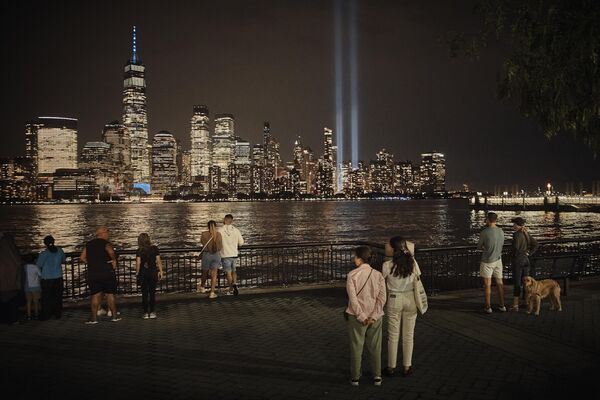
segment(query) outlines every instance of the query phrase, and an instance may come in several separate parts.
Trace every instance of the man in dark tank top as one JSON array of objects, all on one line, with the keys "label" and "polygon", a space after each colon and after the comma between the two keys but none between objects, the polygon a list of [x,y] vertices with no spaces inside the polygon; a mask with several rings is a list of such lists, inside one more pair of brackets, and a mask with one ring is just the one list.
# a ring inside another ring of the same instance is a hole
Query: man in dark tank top
[{"label": "man in dark tank top", "polygon": [[115,322],[121,319],[118,315],[114,296],[117,290],[116,272],[115,272],[117,264],[116,257],[112,244],[108,241],[109,235],[108,227],[103,226],[96,229],[96,238],[86,243],[86,245],[80,257],[81,261],[87,264],[87,280],[91,295],[91,319],[86,323],[91,324],[97,324],[97,314],[103,294],[106,294],[108,307],[111,312],[113,317],[111,321]]}]

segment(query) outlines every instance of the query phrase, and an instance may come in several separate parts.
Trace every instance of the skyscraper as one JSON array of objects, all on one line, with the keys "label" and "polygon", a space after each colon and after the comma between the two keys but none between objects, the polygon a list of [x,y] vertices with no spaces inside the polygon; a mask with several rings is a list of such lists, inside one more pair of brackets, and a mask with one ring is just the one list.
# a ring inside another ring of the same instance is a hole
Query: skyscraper
[{"label": "skyscraper", "polygon": [[134,25],[133,30],[133,38],[132,55],[126,64],[124,68],[123,109],[123,124],[129,135],[131,140],[131,164],[134,183],[148,183],[150,179],[150,150],[148,137],[146,95],[145,67],[138,56],[137,51],[137,39],[136,28]]},{"label": "skyscraper", "polygon": [[208,188],[208,184],[209,169],[212,164],[211,155],[211,144],[209,120],[209,111],[207,106],[203,105],[198,105],[193,107],[193,115],[191,119],[191,130],[190,134],[191,140],[191,171],[192,179],[199,181],[203,184],[205,188]]},{"label": "skyscraper", "polygon": [[420,179],[422,187],[422,191],[429,193],[441,193],[445,192],[445,173],[446,169],[445,164],[445,158],[444,154],[436,152],[430,152],[421,154]]},{"label": "skyscraper", "polygon": [[251,147],[250,142],[236,136],[235,143],[234,162],[230,166],[230,185],[231,187],[230,192],[248,194],[252,192],[252,180],[251,157]]},{"label": "skyscraper", "polygon": [[57,169],[77,169],[77,119],[57,117],[40,117],[28,125],[28,130],[34,127],[37,132],[35,135],[29,134],[30,138],[36,137],[36,143],[32,152],[32,157],[37,163],[37,170],[38,176],[49,176],[54,173]]},{"label": "skyscraper", "polygon": [[132,191],[133,179],[131,164],[131,140],[128,132],[123,125],[116,121],[112,121],[104,126],[103,131],[103,141],[110,145],[110,156],[112,172],[114,176],[114,186],[111,193],[123,196]]},{"label": "skyscraper", "polygon": [[335,190],[334,183],[335,174],[334,169],[336,168],[333,154],[335,150],[332,140],[332,130],[326,127],[324,129],[324,152],[322,160],[321,158],[317,177],[318,181],[317,186],[318,188],[317,193],[322,196],[332,196]]},{"label": "skyscraper", "polygon": [[153,137],[152,152],[152,179],[151,190],[153,195],[162,196],[166,194],[177,185],[178,174],[177,161],[178,145],[174,136],[169,131],[160,131]]},{"label": "skyscraper", "polygon": [[228,185],[229,181],[228,173],[230,164],[234,161],[235,148],[234,127],[234,117],[230,114],[217,114],[215,117],[215,130],[212,139],[212,166],[219,168],[220,183]]}]

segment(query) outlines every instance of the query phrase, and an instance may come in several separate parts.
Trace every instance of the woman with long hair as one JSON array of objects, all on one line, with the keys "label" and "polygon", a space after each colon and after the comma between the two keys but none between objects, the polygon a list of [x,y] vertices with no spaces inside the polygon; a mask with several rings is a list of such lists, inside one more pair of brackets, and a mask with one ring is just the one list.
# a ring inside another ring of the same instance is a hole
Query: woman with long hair
[{"label": "woman with long hair", "polygon": [[351,385],[358,387],[361,373],[361,362],[364,344],[371,359],[371,369],[374,385],[378,386],[382,384],[381,373],[381,352],[383,308],[385,303],[386,295],[385,282],[380,272],[374,269],[368,264],[372,255],[371,249],[366,245],[355,248],[353,260],[356,267],[348,273],[346,286],[349,302],[345,312],[348,330],[351,354]]},{"label": "woman with long hair", "polygon": [[55,245],[55,240],[50,234],[44,238],[45,250],[41,252],[37,260],[37,265],[41,272],[41,285],[42,291],[41,302],[42,308],[40,320],[44,320],[53,316],[57,319],[61,318],[62,314],[63,276],[62,266],[66,260],[66,257],[63,250]]},{"label": "woman with long hair", "polygon": [[412,358],[414,339],[414,331],[417,315],[417,309],[414,294],[414,279],[420,275],[420,270],[414,258],[414,245],[398,235],[390,239],[386,246],[386,255],[393,258],[383,264],[382,273],[386,281],[388,297],[387,302],[388,328],[388,366],[383,372],[390,377],[396,373],[398,346],[400,330],[402,331],[402,340],[403,368],[401,372],[404,377],[412,374]]},{"label": "woman with long hair", "polygon": [[155,310],[155,293],[158,280],[162,279],[164,274],[160,253],[158,247],[152,244],[148,233],[141,233],[138,237],[138,249],[136,253],[136,270],[138,283],[141,287],[142,293],[143,319],[155,319],[157,316]]},{"label": "woman with long hair", "polygon": [[202,260],[202,267],[201,287],[200,291],[204,294],[205,290],[204,286],[210,270],[211,278],[211,288],[209,298],[213,299],[217,297],[216,291],[215,290],[218,270],[221,266],[221,259],[220,252],[222,249],[222,237],[220,233],[217,229],[217,225],[214,220],[210,220],[207,225],[208,230],[201,233],[201,243],[203,247]]}]

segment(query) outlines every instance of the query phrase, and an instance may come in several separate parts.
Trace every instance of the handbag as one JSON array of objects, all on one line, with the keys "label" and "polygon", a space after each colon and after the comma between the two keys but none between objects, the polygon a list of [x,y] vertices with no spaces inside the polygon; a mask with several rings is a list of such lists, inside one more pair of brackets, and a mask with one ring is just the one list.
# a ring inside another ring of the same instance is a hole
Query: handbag
[{"label": "handbag", "polygon": [[[366,285],[369,281],[372,273],[373,272],[373,268],[371,268],[371,270],[367,279],[361,288],[357,293],[357,298],[362,291]],[[346,321],[350,320],[349,319],[349,315],[346,311],[346,309],[344,309],[343,312],[343,316]]]},{"label": "handbag", "polygon": [[423,284],[420,277],[420,274],[417,274],[413,283],[413,288],[415,299],[416,307],[418,311],[421,315],[425,314],[428,308],[428,301],[426,292]]}]

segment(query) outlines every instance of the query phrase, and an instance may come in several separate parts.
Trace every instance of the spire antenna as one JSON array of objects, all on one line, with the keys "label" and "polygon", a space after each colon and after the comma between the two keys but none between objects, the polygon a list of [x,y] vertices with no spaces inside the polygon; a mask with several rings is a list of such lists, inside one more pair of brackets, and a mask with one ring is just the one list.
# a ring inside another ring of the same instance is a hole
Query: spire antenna
[{"label": "spire antenna", "polygon": [[132,61],[134,64],[137,63],[137,40],[136,27],[134,24],[133,28],[132,41]]}]

